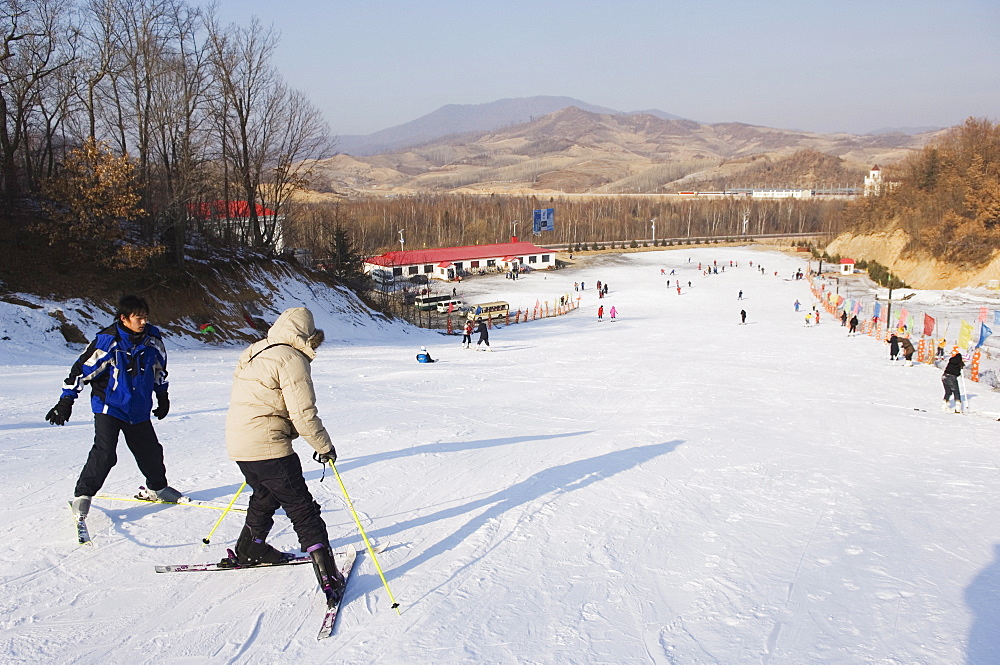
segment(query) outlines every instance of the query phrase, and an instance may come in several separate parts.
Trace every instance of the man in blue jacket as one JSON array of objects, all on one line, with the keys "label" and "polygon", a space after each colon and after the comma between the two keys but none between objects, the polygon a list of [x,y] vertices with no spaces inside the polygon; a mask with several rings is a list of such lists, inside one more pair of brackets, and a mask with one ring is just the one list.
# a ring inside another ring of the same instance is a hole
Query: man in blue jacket
[{"label": "man in blue jacket", "polygon": [[[88,383],[92,387],[91,406],[94,416],[95,434],[94,443],[75,487],[74,513],[82,517],[88,513],[92,497],[99,491],[117,460],[116,450],[120,433],[124,435],[128,447],[145,477],[145,488],[142,498],[175,502],[184,496],[167,484],[162,448],[152,426],[150,414],[162,420],[169,412],[166,353],[159,330],[148,323],[149,307],[145,300],[133,295],[126,295],[120,300],[116,313],[116,322],[99,333],[73,365],[58,402],[46,415],[46,420],[53,425],[64,425],[70,418],[74,401]],[[153,409],[154,391],[158,405]]]}]

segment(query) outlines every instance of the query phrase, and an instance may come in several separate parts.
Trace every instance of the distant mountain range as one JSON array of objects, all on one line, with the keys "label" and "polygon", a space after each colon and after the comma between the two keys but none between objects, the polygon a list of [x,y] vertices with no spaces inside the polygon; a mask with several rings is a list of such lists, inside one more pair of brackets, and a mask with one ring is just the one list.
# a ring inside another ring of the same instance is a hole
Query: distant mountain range
[{"label": "distant mountain range", "polygon": [[[357,156],[367,156],[396,151],[448,136],[476,132],[490,131],[527,122],[569,107],[573,107],[599,114],[623,114],[619,111],[587,103],[570,97],[558,96],[535,96],[524,98],[509,98],[481,104],[449,104],[421,117],[406,123],[366,135],[346,135],[338,137],[336,152]],[[664,119],[680,119],[680,117],[654,109],[635,113],[649,114]]]},{"label": "distant mountain range", "polygon": [[474,105],[449,105],[409,123],[361,137],[341,137],[340,154],[320,162],[314,171],[313,190],[322,193],[350,194],[436,192],[521,193],[661,193],[682,190],[756,186],[803,187],[857,185],[873,164],[889,164],[932,141],[940,131],[912,135],[898,131],[866,135],[813,133],[734,123],[704,124],[656,110],[626,113],[587,104],[567,97],[534,97]]}]

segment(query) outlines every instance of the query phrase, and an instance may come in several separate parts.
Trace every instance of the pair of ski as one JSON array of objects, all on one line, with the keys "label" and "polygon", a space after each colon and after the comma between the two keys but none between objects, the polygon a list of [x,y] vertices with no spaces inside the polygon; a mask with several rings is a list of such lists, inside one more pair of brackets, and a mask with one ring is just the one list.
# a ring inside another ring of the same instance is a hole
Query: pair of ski
[{"label": "pair of ski", "polygon": [[[207,572],[245,570],[311,563],[311,557],[307,555],[292,556],[283,562],[248,566],[239,565],[234,554],[230,551],[229,556],[218,563],[197,564],[161,565],[155,567],[156,573],[185,572]],[[329,601],[317,639],[325,639],[332,634],[343,596],[343,590],[339,598]],[[344,551],[333,553],[334,560],[346,583],[356,560],[356,550],[352,547]]]},{"label": "pair of ski", "polygon": [[[212,502],[189,499],[185,496],[183,501],[175,502],[148,499],[139,494],[132,496],[108,495],[96,495],[94,498],[119,501],[127,501],[139,503],[170,505],[176,505],[205,508],[216,510],[230,510],[236,512],[247,512],[245,507],[230,507],[226,504],[220,504]],[[93,545],[86,522],[86,516],[81,516],[74,512],[73,516],[79,545]],[[68,502],[72,510],[73,501]]]}]

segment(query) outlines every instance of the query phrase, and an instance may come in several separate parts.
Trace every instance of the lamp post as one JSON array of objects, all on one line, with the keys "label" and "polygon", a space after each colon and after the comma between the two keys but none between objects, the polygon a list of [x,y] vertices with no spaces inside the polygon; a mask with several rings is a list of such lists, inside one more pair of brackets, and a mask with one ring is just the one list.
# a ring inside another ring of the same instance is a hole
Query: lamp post
[{"label": "lamp post", "polygon": [[399,236],[399,240],[401,247],[401,252],[405,251],[404,248],[404,242],[405,244],[403,233],[403,229],[398,230]]},{"label": "lamp post", "polygon": [[518,223],[518,221],[514,220],[510,223],[512,223],[512,238],[516,238],[517,236],[516,227]]}]

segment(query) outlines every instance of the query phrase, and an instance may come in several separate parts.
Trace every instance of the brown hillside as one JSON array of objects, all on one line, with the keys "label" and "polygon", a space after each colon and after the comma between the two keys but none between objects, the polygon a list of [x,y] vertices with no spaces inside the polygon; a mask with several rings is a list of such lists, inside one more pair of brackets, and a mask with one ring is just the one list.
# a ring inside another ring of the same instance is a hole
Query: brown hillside
[{"label": "brown hillside", "polygon": [[[529,122],[489,132],[447,137],[401,152],[368,157],[336,156],[319,162],[313,175],[314,190],[348,194],[442,192],[580,193],[663,192],[677,189],[680,178],[703,172],[705,181],[749,182],[769,172],[763,165],[769,163],[772,175],[789,181],[771,184],[796,187],[800,183],[858,181],[857,175],[875,163],[889,163],[923,146],[933,136],[821,134],[768,128],[736,123],[708,125],[686,120],[665,120],[652,115],[598,114],[570,107]],[[775,170],[781,160],[804,150],[846,161],[842,172],[814,157],[797,159]],[[753,157],[771,160],[756,163]]]}]

